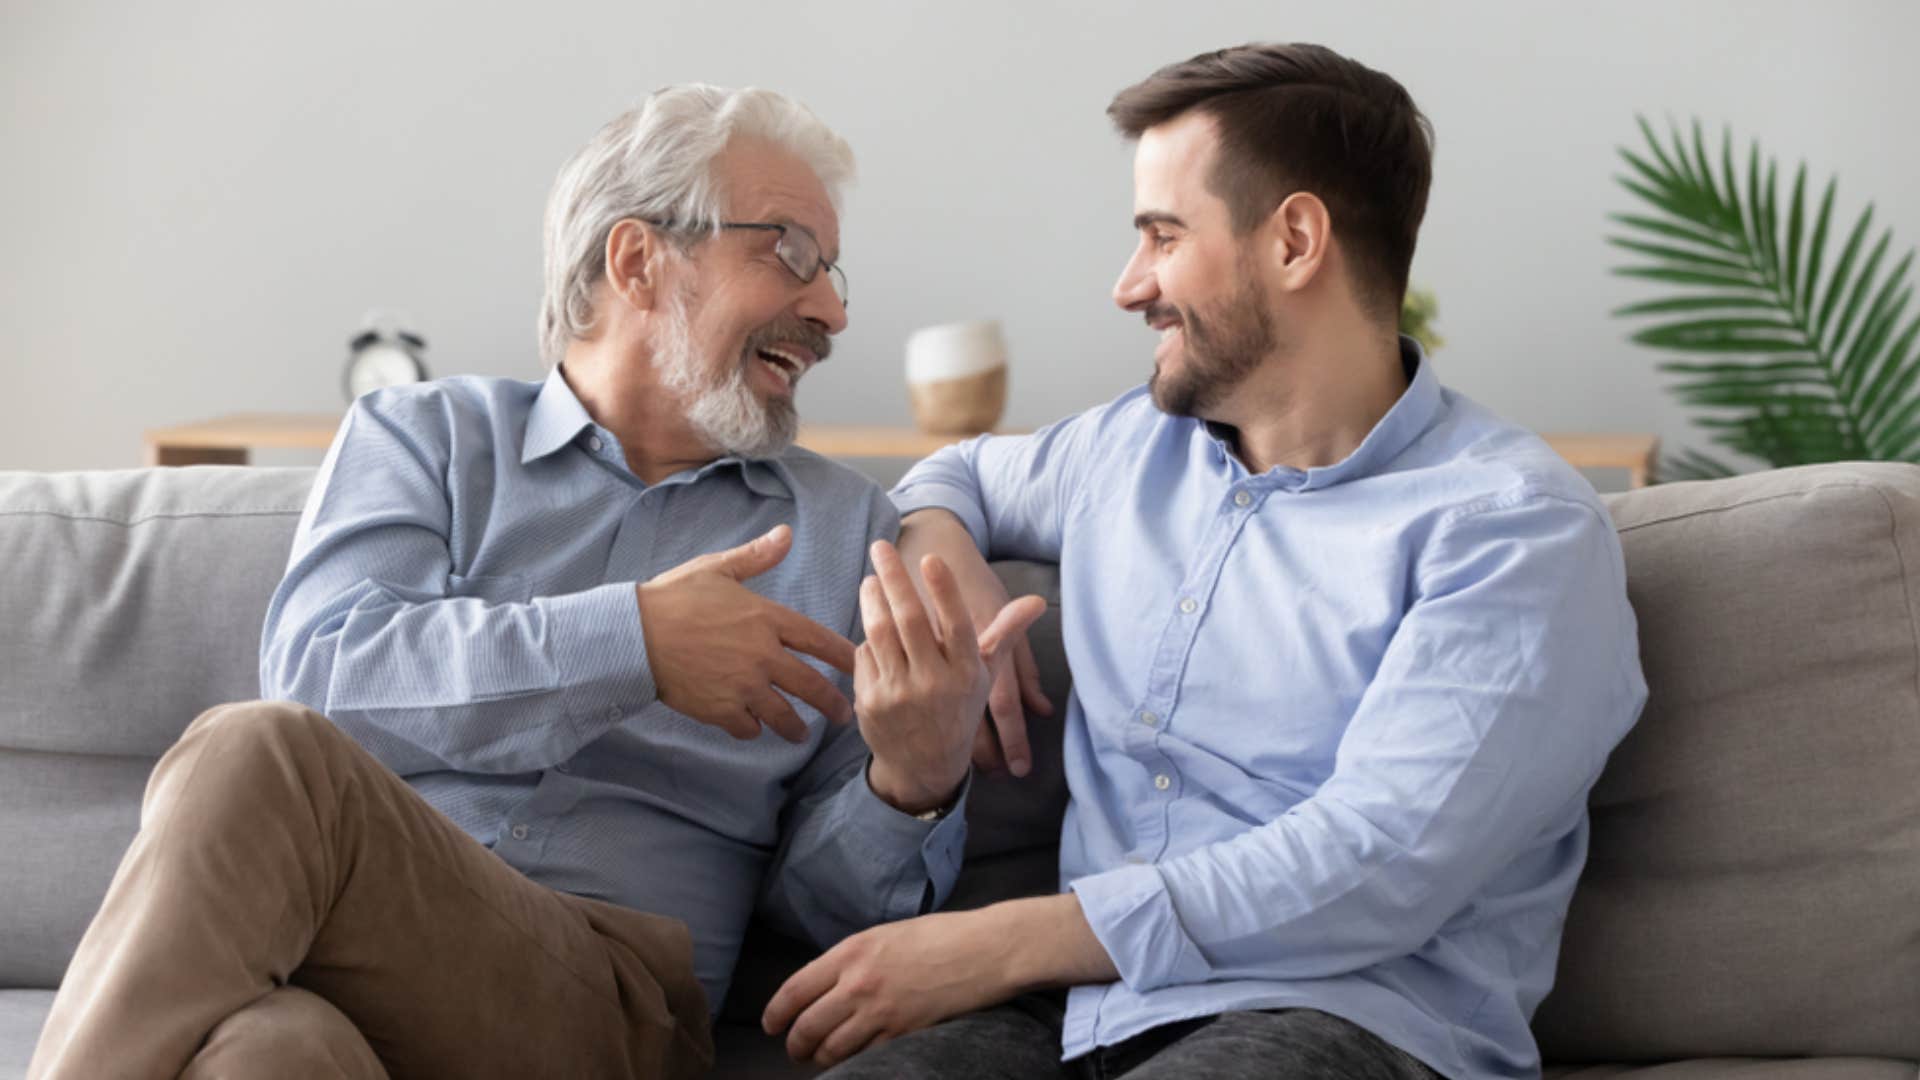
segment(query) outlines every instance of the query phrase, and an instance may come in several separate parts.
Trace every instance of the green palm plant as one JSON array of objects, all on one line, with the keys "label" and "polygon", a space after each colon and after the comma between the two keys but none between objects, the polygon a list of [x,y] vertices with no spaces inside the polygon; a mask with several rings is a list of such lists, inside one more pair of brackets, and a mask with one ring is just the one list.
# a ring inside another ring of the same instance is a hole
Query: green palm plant
[{"label": "green palm plant", "polygon": [[[1644,118],[1639,118],[1646,151],[1619,150],[1631,171],[1617,182],[1649,205],[1653,213],[1609,215],[1625,232],[1608,240],[1642,260],[1615,273],[1672,287],[1675,294],[1621,306],[1614,314],[1655,320],[1631,336],[1636,343],[1690,357],[1661,362],[1680,401],[1705,412],[1695,418],[1717,445],[1779,466],[1838,460],[1920,460],[1920,354],[1915,351],[1920,315],[1903,323],[1912,291],[1907,279],[1913,252],[1882,273],[1892,235],[1888,228],[1868,247],[1874,207],[1861,212],[1829,268],[1827,257],[1836,182],[1830,178],[1811,217],[1806,203],[1806,165],[1800,164],[1784,207],[1779,201],[1776,162],[1751,143],[1742,175],[1736,168],[1731,130],[1723,131],[1716,167],[1697,120],[1689,138],[1674,124],[1665,146]],[[1730,476],[1735,469],[1715,457],[1692,450],[1662,463],[1668,477]]]}]

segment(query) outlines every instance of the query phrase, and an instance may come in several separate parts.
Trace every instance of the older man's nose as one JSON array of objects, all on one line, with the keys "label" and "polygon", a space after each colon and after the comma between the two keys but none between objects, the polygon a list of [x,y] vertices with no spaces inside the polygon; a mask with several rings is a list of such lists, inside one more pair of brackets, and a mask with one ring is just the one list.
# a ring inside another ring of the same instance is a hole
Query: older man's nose
[{"label": "older man's nose", "polygon": [[823,267],[813,280],[803,291],[796,311],[800,316],[829,334],[837,334],[845,329],[848,323],[847,307],[834,289],[829,272]]}]

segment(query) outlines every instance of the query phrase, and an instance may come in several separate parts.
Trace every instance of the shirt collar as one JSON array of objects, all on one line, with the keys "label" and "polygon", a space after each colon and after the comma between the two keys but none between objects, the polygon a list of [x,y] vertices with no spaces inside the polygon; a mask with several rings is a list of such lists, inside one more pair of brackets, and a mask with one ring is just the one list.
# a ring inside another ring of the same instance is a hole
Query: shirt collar
[{"label": "shirt collar", "polygon": [[[552,454],[574,442],[583,430],[591,429],[602,439],[598,455],[626,472],[624,452],[615,436],[595,423],[556,365],[550,372],[532,406],[525,429],[521,461],[523,465]],[[706,463],[681,482],[693,483],[721,469],[738,468],[746,485],[760,495],[793,500],[793,484],[781,459],[746,459],[731,455]]]},{"label": "shirt collar", "polygon": [[567,445],[585,428],[593,426],[593,421],[562,375],[560,366],[556,364],[549,373],[532,406],[525,429],[521,461],[523,465],[548,455]]},{"label": "shirt collar", "polygon": [[[1342,460],[1331,465],[1300,470],[1278,465],[1266,474],[1291,491],[1317,489],[1379,473],[1429,428],[1442,406],[1440,386],[1421,345],[1409,335],[1399,335],[1402,365],[1410,384],[1390,409],[1376,424],[1359,447]],[[1210,422],[1206,425],[1221,454],[1232,460],[1233,450],[1220,427]]]}]

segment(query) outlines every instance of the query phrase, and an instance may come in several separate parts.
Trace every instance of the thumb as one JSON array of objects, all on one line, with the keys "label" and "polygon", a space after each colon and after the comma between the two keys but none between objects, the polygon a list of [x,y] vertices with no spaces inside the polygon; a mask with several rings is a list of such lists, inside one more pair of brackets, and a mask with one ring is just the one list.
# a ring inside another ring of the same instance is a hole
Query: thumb
[{"label": "thumb", "polygon": [[748,542],[712,556],[712,567],[740,582],[768,571],[779,564],[791,548],[792,534],[788,526],[783,524]]},{"label": "thumb", "polygon": [[1001,608],[987,628],[980,633],[978,640],[980,657],[984,663],[991,664],[1038,619],[1046,613],[1048,605],[1044,598],[1036,595],[1027,595],[1012,601]]}]

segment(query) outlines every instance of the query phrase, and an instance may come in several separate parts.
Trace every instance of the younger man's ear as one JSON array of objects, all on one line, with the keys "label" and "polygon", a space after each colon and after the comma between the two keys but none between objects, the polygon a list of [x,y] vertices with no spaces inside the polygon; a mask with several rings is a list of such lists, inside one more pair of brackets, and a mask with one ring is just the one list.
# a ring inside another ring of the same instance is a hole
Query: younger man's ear
[{"label": "younger man's ear", "polygon": [[1274,271],[1276,283],[1290,292],[1302,289],[1315,278],[1327,260],[1331,239],[1331,217],[1324,202],[1311,192],[1300,191],[1290,195],[1274,210],[1266,225],[1269,241],[1270,270]]}]

